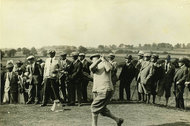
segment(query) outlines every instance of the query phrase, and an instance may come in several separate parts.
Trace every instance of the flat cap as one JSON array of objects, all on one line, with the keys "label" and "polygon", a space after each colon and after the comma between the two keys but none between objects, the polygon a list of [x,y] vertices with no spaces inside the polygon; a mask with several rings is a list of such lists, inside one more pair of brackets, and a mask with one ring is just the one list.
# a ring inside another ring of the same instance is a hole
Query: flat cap
[{"label": "flat cap", "polygon": [[44,61],[42,59],[38,59],[36,62],[42,63]]},{"label": "flat cap", "polygon": [[93,57],[100,57],[100,54],[96,53],[94,55],[93,53],[90,57],[91,61]]},{"label": "flat cap", "polygon": [[83,53],[79,53],[79,56],[85,56],[85,54]]},{"label": "flat cap", "polygon": [[125,59],[128,59],[132,60],[132,55],[128,55],[128,53],[125,57]]},{"label": "flat cap", "polygon": [[111,58],[109,57],[114,57],[116,56],[112,53],[109,53],[108,57]]},{"label": "flat cap", "polygon": [[180,57],[182,58],[179,58],[179,62],[186,64],[186,65],[189,64],[189,59],[184,57]]},{"label": "flat cap", "polygon": [[6,68],[13,68],[14,66],[12,62],[8,62],[6,65]]},{"label": "flat cap", "polygon": [[138,54],[138,56],[143,56],[144,54],[144,52],[143,51],[139,51]]},{"label": "flat cap", "polygon": [[144,56],[147,57],[151,57],[151,54],[149,53],[145,53]]},{"label": "flat cap", "polygon": [[150,57],[158,59],[159,57],[160,56],[156,54],[152,54],[152,56]]},{"label": "flat cap", "polygon": [[20,60],[19,60],[15,63],[18,64],[22,64],[24,63]]},{"label": "flat cap", "polygon": [[32,55],[26,58],[28,59],[26,60],[30,60],[34,59],[34,56]]},{"label": "flat cap", "polygon": [[71,56],[79,56],[79,53],[77,52],[73,52],[72,51]]},{"label": "flat cap", "polygon": [[56,53],[56,51],[54,50],[49,50],[48,54],[49,52],[49,54]]}]

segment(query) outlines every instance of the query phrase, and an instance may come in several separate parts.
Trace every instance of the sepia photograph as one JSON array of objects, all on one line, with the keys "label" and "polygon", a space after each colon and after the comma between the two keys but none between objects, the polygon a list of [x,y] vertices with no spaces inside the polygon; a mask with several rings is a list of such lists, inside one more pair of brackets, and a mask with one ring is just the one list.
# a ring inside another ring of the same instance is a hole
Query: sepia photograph
[{"label": "sepia photograph", "polygon": [[0,126],[190,126],[190,0],[0,0],[0,99]]}]

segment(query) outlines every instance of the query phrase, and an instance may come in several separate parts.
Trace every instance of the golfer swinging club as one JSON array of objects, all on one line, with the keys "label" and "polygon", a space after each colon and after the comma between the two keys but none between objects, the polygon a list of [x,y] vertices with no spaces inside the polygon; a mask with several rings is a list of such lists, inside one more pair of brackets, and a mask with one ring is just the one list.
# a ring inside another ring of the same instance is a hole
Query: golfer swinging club
[{"label": "golfer swinging club", "polygon": [[90,58],[92,61],[93,62],[91,66],[90,65],[90,69],[93,74],[93,88],[92,90],[94,98],[92,104],[91,103],[92,121],[92,126],[97,126],[98,119],[98,115],[99,113],[104,116],[106,116],[116,121],[117,125],[117,126],[121,126],[124,120],[121,118],[115,117],[106,106],[107,106],[112,96],[113,92],[113,87],[111,79],[111,72],[112,66],[107,60],[104,56],[99,57],[101,56],[98,54],[93,54]]}]

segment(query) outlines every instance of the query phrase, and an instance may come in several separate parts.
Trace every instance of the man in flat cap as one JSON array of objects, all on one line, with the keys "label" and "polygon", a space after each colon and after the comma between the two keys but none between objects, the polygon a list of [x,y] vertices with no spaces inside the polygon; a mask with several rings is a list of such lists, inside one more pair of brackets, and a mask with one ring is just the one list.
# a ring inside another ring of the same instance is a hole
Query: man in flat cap
[{"label": "man in flat cap", "polygon": [[60,73],[59,71],[59,81],[61,86],[61,90],[63,95],[64,101],[65,102],[69,99],[67,99],[68,97],[66,91],[66,84],[67,86],[69,82],[68,81],[68,74],[71,63],[71,61],[67,59],[67,55],[66,53],[62,53],[60,56],[59,65],[60,69],[59,67],[60,71],[59,69]]},{"label": "man in flat cap", "polygon": [[[147,101],[148,95],[150,95],[151,91],[151,89],[149,87],[149,86],[151,83],[150,79],[152,75],[152,71],[153,73],[150,60],[151,56],[151,54],[149,53],[145,53],[144,56],[144,61],[140,70],[137,80],[139,83],[138,90],[140,91],[137,91],[141,94],[142,98],[142,100],[145,102],[150,100],[148,99]],[[145,93],[145,97],[144,99],[144,95]]]},{"label": "man in flat cap", "polygon": [[[49,53],[49,58],[46,59],[44,69],[44,79],[43,77],[44,87],[43,98],[41,107],[46,106],[50,96],[54,98],[54,104],[58,99],[62,104],[63,102],[59,95],[59,88],[58,75],[59,67],[59,63],[57,59],[55,57],[56,52],[54,50],[50,50]],[[53,91],[52,92],[52,93],[49,92]]]},{"label": "man in flat cap", "polygon": [[144,53],[143,51],[139,51],[138,56],[138,61],[136,65],[135,64],[136,72],[136,76],[135,74],[136,77],[137,85],[138,99],[140,102],[142,98],[141,99],[141,95],[138,91],[139,89],[138,88],[139,82],[137,81],[138,75],[142,66],[144,59],[143,61]]},{"label": "man in flat cap", "polygon": [[17,73],[13,71],[13,68],[14,66],[12,61],[9,62],[9,60],[6,66],[7,70],[7,71],[4,76],[5,83],[4,86],[4,90],[3,103],[9,103],[14,104],[18,102],[18,77]]},{"label": "man in flat cap", "polygon": [[92,80],[91,76],[90,75],[89,65],[90,67],[91,63],[85,58],[85,54],[83,53],[79,53],[79,60],[81,61],[82,65],[82,71],[83,75],[82,73],[83,77],[82,75],[82,81],[81,79],[82,85],[81,86],[83,102],[88,102],[87,89],[88,84],[90,80]]},{"label": "man in flat cap", "polygon": [[112,66],[104,56],[101,57],[101,59],[99,54],[95,54],[90,57],[93,63],[92,64],[90,67],[90,69],[93,74],[93,90],[92,88],[93,96],[93,101],[91,105],[92,119],[92,126],[97,126],[98,119],[98,115],[100,114],[104,116],[108,117],[116,121],[117,125],[117,126],[121,126],[123,122],[123,118],[119,118],[112,114],[108,108],[107,107],[108,103],[109,103],[111,98],[113,94],[113,86],[111,78],[111,72]]},{"label": "man in flat cap", "polygon": [[183,57],[179,59],[179,67],[180,67],[176,72],[174,78],[174,86],[176,101],[176,108],[184,109],[185,108],[184,105],[184,100],[183,95],[185,86],[185,82],[187,78],[188,74],[188,69],[187,67],[189,62],[190,61],[186,58]]},{"label": "man in flat cap", "polygon": [[130,86],[132,81],[135,76],[135,67],[132,63],[131,60],[132,62],[132,55],[126,55],[125,58],[125,63],[123,67],[122,68],[121,72],[119,76],[120,83],[119,90],[119,100],[124,100],[123,96],[123,92],[125,88],[125,90],[126,94],[128,102],[129,101],[131,100]]},{"label": "man in flat cap", "polygon": [[29,81],[28,79],[29,85],[28,96],[28,100],[26,104],[33,104],[31,103],[35,102],[35,104],[39,104],[40,100],[39,102],[40,98],[40,79],[42,75],[41,65],[40,67],[40,65],[36,63],[35,58],[34,56],[29,56],[27,59],[29,64],[26,67],[26,71],[29,77]]},{"label": "man in flat cap", "polygon": [[81,91],[81,86],[82,70],[82,64],[80,60],[78,59],[79,53],[77,52],[72,52],[72,58],[73,60],[70,67],[69,74],[70,84],[68,85],[69,87],[69,94],[70,98],[69,98],[70,100],[68,104],[69,106],[73,106],[75,105],[76,93],[77,92],[78,107],[79,106],[83,105],[81,103],[82,92]]}]

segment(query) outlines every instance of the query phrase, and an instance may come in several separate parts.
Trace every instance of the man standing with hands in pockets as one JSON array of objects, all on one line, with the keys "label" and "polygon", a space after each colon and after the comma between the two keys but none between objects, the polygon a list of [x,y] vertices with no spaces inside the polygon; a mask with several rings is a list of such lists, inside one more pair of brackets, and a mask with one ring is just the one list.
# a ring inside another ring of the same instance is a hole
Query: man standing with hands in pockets
[{"label": "man standing with hands in pockets", "polygon": [[98,54],[93,54],[90,58],[92,61],[93,62],[91,66],[90,65],[90,69],[93,74],[93,87],[92,91],[94,96],[94,99],[91,105],[92,119],[92,126],[97,126],[98,118],[98,114],[100,114],[104,116],[106,116],[116,121],[117,125],[117,126],[121,126],[124,120],[121,118],[115,117],[110,111],[107,107],[108,104],[112,96],[113,92],[113,86],[111,78],[111,74],[112,66],[107,60],[104,56],[99,57],[101,56]]}]

